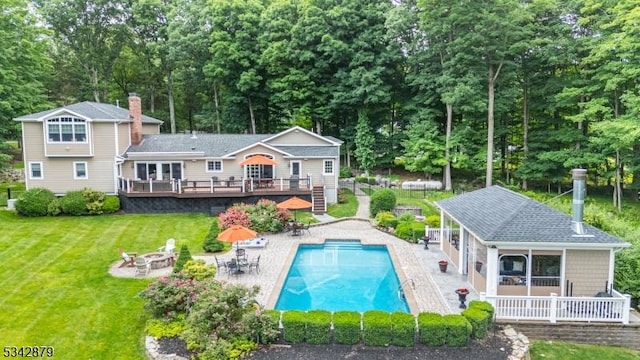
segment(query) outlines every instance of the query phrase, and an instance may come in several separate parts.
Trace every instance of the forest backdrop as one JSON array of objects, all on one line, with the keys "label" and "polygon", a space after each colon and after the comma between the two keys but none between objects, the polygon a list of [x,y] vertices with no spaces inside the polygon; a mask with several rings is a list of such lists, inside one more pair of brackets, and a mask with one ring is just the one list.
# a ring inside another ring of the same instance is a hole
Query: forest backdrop
[{"label": "forest backdrop", "polygon": [[141,94],[145,113],[165,121],[162,132],[201,131],[219,133],[272,133],[296,125],[344,140],[342,165],[366,170],[400,167],[443,180],[447,189],[452,189],[451,173],[480,180],[488,186],[495,181],[516,184],[525,189],[535,184],[559,187],[574,167],[588,168],[591,181],[611,187],[616,206],[624,195],[636,201],[640,182],[640,87],[640,11],[637,0],[421,0],[415,1],[313,0],[4,0],[0,5],[0,140],[19,139],[19,128],[12,118],[53,107],[85,100],[125,105],[128,93]]}]

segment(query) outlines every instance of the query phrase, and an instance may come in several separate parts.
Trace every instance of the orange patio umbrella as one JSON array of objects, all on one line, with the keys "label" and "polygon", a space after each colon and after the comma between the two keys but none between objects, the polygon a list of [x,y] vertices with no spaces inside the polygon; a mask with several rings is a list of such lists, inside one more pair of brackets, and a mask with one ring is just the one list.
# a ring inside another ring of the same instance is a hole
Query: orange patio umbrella
[{"label": "orange patio umbrella", "polygon": [[276,165],[277,163],[276,161],[266,156],[262,155],[256,155],[248,158],[239,163],[242,165]]},{"label": "orange patio umbrella", "polygon": [[[278,208],[290,210],[297,210],[302,209],[311,208],[313,204],[310,202],[295,196],[292,197],[286,200],[276,204],[277,209]],[[295,218],[295,211],[294,213],[294,220]]]},{"label": "orange patio umbrella", "polygon": [[258,233],[250,229],[241,225],[233,225],[228,228],[220,233],[218,236],[218,240],[227,242],[234,243],[255,238]]}]

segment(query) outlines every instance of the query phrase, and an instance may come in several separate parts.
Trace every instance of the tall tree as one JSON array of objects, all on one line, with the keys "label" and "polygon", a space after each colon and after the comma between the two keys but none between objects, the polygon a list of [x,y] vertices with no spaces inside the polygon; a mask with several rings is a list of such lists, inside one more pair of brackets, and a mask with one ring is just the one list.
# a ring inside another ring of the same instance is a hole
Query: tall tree
[{"label": "tall tree", "polygon": [[356,127],[355,143],[356,147],[355,156],[359,163],[360,167],[368,177],[369,171],[374,167],[376,154],[374,149],[375,143],[375,139],[370,127],[366,113],[362,110],[358,115],[358,121]]},{"label": "tall tree", "polygon": [[52,61],[48,56],[47,49],[51,44],[49,34],[39,23],[35,13],[29,10],[28,2],[24,0],[7,0],[0,3],[0,43],[2,47],[0,54],[0,148],[5,138],[18,139],[19,130],[12,119],[18,116],[42,110],[51,105],[47,102],[45,85],[53,74]]},{"label": "tall tree", "polygon": [[123,1],[101,0],[37,0],[36,2],[41,8],[47,24],[53,29],[59,46],[67,47],[69,51],[63,53],[71,57],[75,65],[84,70],[76,72],[75,76],[81,78],[83,82],[90,85],[91,94],[94,101],[99,102],[108,100],[108,83],[111,79],[113,66],[128,36],[128,32],[125,23],[128,11],[127,3]]}]

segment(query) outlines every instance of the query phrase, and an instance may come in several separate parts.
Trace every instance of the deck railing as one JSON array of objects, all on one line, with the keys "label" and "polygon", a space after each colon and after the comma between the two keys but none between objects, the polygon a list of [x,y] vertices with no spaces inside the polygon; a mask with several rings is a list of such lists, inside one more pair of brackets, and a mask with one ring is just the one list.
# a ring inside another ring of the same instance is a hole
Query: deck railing
[{"label": "deck railing", "polygon": [[516,320],[535,320],[548,321],[552,323],[559,321],[586,322],[612,322],[629,324],[630,295],[620,294],[614,290],[608,297],[561,297],[554,294],[550,296],[487,296],[481,294],[481,298],[488,301],[495,307],[495,319]]},{"label": "deck railing", "polygon": [[220,180],[215,179],[205,180],[174,179],[166,180],[156,180],[150,179],[146,180],[118,178],[118,190],[128,193],[208,193],[231,192],[275,191],[294,190],[311,190],[312,186],[311,177],[305,178],[288,178],[266,179],[248,178]]}]

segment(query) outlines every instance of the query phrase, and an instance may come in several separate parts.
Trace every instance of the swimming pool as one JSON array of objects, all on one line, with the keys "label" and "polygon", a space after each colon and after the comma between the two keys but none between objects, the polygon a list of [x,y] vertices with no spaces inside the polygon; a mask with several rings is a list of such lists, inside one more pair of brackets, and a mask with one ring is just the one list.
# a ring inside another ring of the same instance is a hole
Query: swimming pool
[{"label": "swimming pool", "polygon": [[363,245],[358,241],[337,241],[333,240],[317,245],[300,244],[276,303],[275,310],[320,310],[337,311],[346,310],[362,312],[370,310],[396,311],[409,312],[407,301],[399,289],[399,282],[388,251],[385,245]]}]

